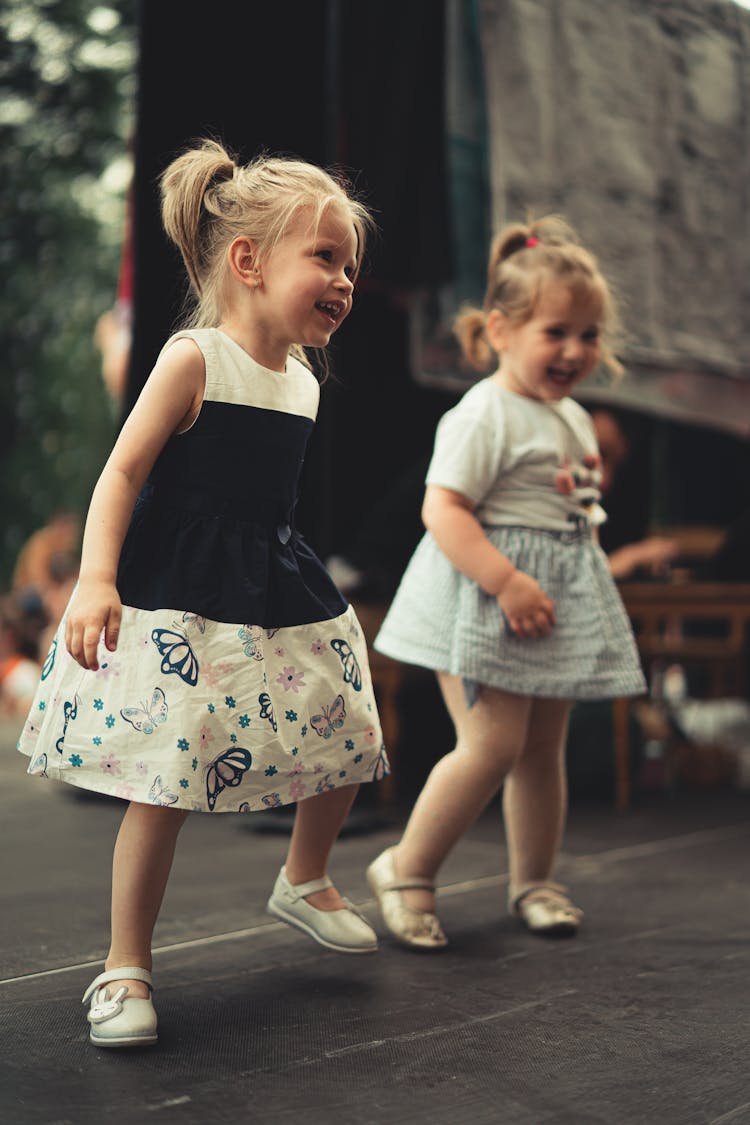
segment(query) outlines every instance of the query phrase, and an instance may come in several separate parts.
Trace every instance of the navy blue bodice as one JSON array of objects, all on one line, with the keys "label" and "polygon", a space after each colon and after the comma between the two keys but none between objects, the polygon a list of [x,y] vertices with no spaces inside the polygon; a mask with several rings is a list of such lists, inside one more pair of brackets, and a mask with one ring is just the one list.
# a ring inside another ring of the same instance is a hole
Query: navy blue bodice
[{"label": "navy blue bodice", "polygon": [[307,442],[313,427],[312,418],[282,410],[208,399],[191,429],[170,439],[157,460],[137,502],[123,546],[118,574],[118,588],[123,604],[149,610],[166,608],[192,612],[216,621],[253,624],[271,628],[328,620],[342,613],[347,605],[322,565],[294,526],[294,512]]}]

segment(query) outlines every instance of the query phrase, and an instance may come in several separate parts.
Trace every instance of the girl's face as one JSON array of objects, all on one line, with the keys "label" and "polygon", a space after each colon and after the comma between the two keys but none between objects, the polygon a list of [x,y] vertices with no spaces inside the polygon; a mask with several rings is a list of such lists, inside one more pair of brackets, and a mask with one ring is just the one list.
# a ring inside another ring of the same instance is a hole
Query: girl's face
[{"label": "girl's face", "polygon": [[285,234],[261,264],[262,286],[252,295],[260,320],[260,324],[269,341],[286,350],[293,344],[319,348],[326,346],[351,309],[357,262],[357,235],[350,218],[343,206],[333,203],[326,210],[316,228],[310,208],[301,209]]},{"label": "girl's face", "polygon": [[595,294],[581,296],[563,284],[551,283],[542,289],[531,318],[520,324],[511,323],[496,309],[488,316],[487,329],[490,341],[501,357],[498,380],[502,386],[518,394],[545,402],[557,402],[567,396],[596,366],[600,357],[600,336],[601,302]]}]

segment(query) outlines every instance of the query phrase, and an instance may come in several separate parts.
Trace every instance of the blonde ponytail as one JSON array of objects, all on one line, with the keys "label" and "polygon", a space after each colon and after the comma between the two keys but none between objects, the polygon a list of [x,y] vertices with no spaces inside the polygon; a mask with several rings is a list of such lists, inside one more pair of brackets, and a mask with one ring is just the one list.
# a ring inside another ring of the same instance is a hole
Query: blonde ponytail
[{"label": "blonde ponytail", "polygon": [[199,147],[186,152],[170,164],[160,179],[162,206],[162,220],[165,231],[180,251],[193,289],[199,300],[203,295],[205,279],[211,268],[211,242],[205,235],[204,208],[207,214],[222,213],[215,185],[222,181],[232,180],[237,165],[219,142],[205,139]]},{"label": "blonde ponytail", "polygon": [[494,354],[487,337],[485,328],[486,318],[483,311],[475,307],[465,306],[459,313],[455,319],[453,328],[460,345],[463,356],[472,367],[479,371],[487,370],[492,362]]}]

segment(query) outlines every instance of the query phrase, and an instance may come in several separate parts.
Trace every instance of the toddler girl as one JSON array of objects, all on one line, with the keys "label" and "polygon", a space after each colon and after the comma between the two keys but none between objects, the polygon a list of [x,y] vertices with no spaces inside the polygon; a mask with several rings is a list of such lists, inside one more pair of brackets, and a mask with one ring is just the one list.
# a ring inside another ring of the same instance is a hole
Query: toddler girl
[{"label": "toddler girl", "polygon": [[597,541],[599,458],[590,417],[569,395],[602,359],[615,373],[620,369],[605,340],[615,324],[612,297],[596,262],[563,221],[553,215],[529,226],[511,225],[491,245],[484,310],[468,309],[458,318],[457,329],[465,357],[485,371],[493,354],[501,359],[496,371],[473,386],[439,424],[422,513],[427,531],[410,562],[374,646],[392,658],[434,669],[456,731],[457,747],[436,764],[420,794],[400,842],[380,855],[367,872],[389,930],[404,944],[425,949],[441,948],[447,941],[433,908],[435,875],[451,849],[504,783],[503,807],[510,860],[509,905],[534,932],[575,932],[582,914],[552,877],[566,813],[564,750],[570,701],[640,694],[645,686],[629,623]]},{"label": "toddler girl", "polygon": [[151,998],[151,938],[170,870],[177,834],[189,812],[251,812],[299,801],[288,855],[269,901],[268,910],[334,951],[374,952],[377,936],[338,893],[325,873],[329,853],[361,782],[382,777],[387,770],[362,633],[355,616],[295,527],[294,513],[305,448],[316,417],[320,390],[303,348],[323,349],[350,311],[370,217],[339,180],[304,162],[267,157],[241,167],[215,141],[206,141],[176,159],[161,177],[164,229],[181,251],[197,302],[190,328],[168,339],[95,487],[84,534],[79,583],[50,650],[19,748],[31,758],[29,772],[120,797],[129,802],[114,851],[111,942],[105,970],[87,989],[91,1041],[101,1047],[155,1043],[156,1018]]}]

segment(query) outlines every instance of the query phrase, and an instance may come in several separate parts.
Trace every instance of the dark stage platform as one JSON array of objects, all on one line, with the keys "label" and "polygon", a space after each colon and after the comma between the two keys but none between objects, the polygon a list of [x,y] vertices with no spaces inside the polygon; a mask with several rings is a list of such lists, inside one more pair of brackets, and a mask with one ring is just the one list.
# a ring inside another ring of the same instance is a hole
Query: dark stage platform
[{"label": "dark stage platform", "polygon": [[[161,1039],[154,1050],[106,1053],[89,1046],[81,994],[100,967],[106,941],[110,852],[121,811],[117,803],[85,797],[58,783],[28,779],[8,728],[1,739],[0,774],[4,793],[0,999],[3,1045],[0,1082],[0,1119],[4,1125],[89,1125],[160,1122],[193,1125],[245,1122],[362,1125],[496,1125],[743,1125],[750,1122],[747,1031],[750,988],[749,798],[729,791],[644,799],[620,816],[604,802],[573,805],[559,872],[587,913],[577,939],[544,941],[525,932],[505,911],[505,853],[495,805],[459,847],[444,872],[439,908],[452,945],[440,955],[418,955],[399,949],[385,936],[377,956],[347,957],[326,952],[263,913],[286,844],[283,834],[254,831],[248,818],[194,816],[186,826],[156,937],[155,975]],[[396,837],[404,813],[391,810],[376,831],[342,838],[331,869],[342,890],[376,920],[363,873],[369,859]]]}]

